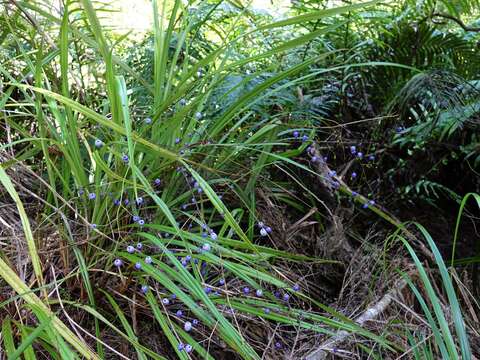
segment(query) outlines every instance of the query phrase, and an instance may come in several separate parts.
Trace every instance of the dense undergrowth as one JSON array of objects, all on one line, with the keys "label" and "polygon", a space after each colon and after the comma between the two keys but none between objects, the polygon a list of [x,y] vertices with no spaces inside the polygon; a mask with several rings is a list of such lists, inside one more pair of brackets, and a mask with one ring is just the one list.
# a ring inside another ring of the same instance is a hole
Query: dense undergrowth
[{"label": "dense undergrowth", "polygon": [[472,359],[480,354],[478,212],[480,205],[480,161],[479,4],[476,0],[446,1],[354,2],[335,7],[324,1],[292,1],[290,11],[280,20],[237,1],[152,0],[153,30],[141,38],[109,29],[103,21],[114,7],[88,0],[0,2],[0,157],[1,285],[0,308],[2,355],[4,359],[130,359],[203,358],[207,359],[356,358]]}]

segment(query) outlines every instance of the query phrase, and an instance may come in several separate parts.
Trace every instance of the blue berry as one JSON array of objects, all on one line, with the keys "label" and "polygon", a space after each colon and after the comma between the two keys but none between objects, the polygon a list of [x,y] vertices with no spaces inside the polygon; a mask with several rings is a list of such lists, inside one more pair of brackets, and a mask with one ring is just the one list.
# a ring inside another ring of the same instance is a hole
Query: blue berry
[{"label": "blue berry", "polygon": [[261,297],[263,295],[263,291],[261,289],[257,289],[256,291],[256,295],[257,297]]},{"label": "blue berry", "polygon": [[148,292],[149,287],[146,285],[142,285],[141,288],[142,293],[144,293],[144,294]]},{"label": "blue berry", "polygon": [[95,145],[98,149],[99,148],[103,146],[103,142],[99,139],[96,139],[95,141]]},{"label": "blue berry", "polygon": [[282,344],[280,342],[276,342],[275,344],[275,348],[277,349],[281,349],[282,348]]},{"label": "blue berry", "polygon": [[272,228],[268,226],[266,227],[265,228],[266,232],[270,234],[271,232],[272,234]]},{"label": "blue berry", "polygon": [[264,308],[263,310],[265,314],[269,314],[271,310],[268,308]]},{"label": "blue berry", "polygon": [[201,112],[196,112],[195,114],[195,118],[198,120],[202,119],[203,116]]},{"label": "blue berry", "polygon": [[164,298],[163,297],[162,302],[164,305],[169,305],[170,304],[170,300],[168,298]]},{"label": "blue berry", "polygon": [[192,327],[192,323],[188,321],[186,322],[185,322],[184,326],[184,330],[188,332],[191,331]]},{"label": "blue berry", "polygon": [[124,154],[123,156],[122,154],[122,160],[124,163],[128,163],[129,159],[128,155]]},{"label": "blue berry", "polygon": [[181,140],[180,138],[176,138],[175,140],[175,144],[178,144],[182,141]]},{"label": "blue berry", "polygon": [[192,322],[193,326],[197,326],[199,323],[200,322],[196,319],[193,319]]},{"label": "blue berry", "polygon": [[292,289],[295,291],[299,291],[300,290],[300,286],[297,284],[295,284]]},{"label": "blue berry", "polygon": [[207,294],[211,293],[212,289],[211,288],[207,286],[207,287],[204,288],[204,292]]},{"label": "blue berry", "polygon": [[250,291],[249,287],[244,287],[243,289],[243,293],[247,295],[248,293],[249,295]]},{"label": "blue berry", "polygon": [[299,136],[299,132],[295,130],[294,132],[293,130],[293,136],[294,138],[298,138]]},{"label": "blue berry", "polygon": [[140,217],[138,215],[134,215],[132,219],[135,223],[136,222],[140,220]]},{"label": "blue berry", "polygon": [[157,177],[154,181],[154,183],[157,187],[158,186],[161,184],[161,180],[158,178]]},{"label": "blue berry", "polygon": [[91,229],[96,229],[97,227],[98,226],[94,223],[93,223],[91,224],[90,225]]},{"label": "blue berry", "polygon": [[183,99],[180,99],[179,103],[181,106],[185,106],[187,102],[186,101],[186,100],[182,98]]},{"label": "blue berry", "polygon": [[138,250],[142,250],[143,246],[143,244],[139,242],[140,243],[137,243],[136,247]]},{"label": "blue berry", "polygon": [[362,152],[358,152],[357,154],[357,158],[362,159],[363,157],[363,153]]},{"label": "blue berry", "polygon": [[152,123],[152,119],[150,117],[146,117],[148,118],[145,118],[145,122],[147,125]]},{"label": "blue berry", "polygon": [[135,267],[138,271],[139,270],[143,267],[142,266],[140,262],[136,262],[138,263],[135,263]]},{"label": "blue berry", "polygon": [[131,254],[132,253],[134,253],[135,249],[133,246],[129,245],[128,247],[127,245],[127,252]]},{"label": "blue berry", "polygon": [[152,262],[152,258],[149,256],[148,255],[145,259],[145,263],[147,264],[151,264]]},{"label": "blue berry", "polygon": [[290,299],[290,295],[287,293],[286,292],[283,296],[283,300],[286,301],[288,301]]},{"label": "blue berry", "polygon": [[351,174],[351,178],[354,179],[357,177],[357,173],[356,172],[352,172]]},{"label": "blue berry", "polygon": [[262,237],[267,236],[267,232],[265,228],[261,228],[260,230],[260,234]]},{"label": "blue berry", "polygon": [[176,314],[178,318],[179,317],[182,317],[183,315],[183,311],[181,310],[177,310]]},{"label": "blue berry", "polygon": [[188,353],[190,353],[193,349],[193,347],[189,344],[188,343],[185,347],[185,351]]},{"label": "blue berry", "polygon": [[124,200],[124,205],[127,206],[129,204],[129,200],[127,199]]},{"label": "blue berry", "polygon": [[305,142],[309,139],[307,135],[303,135],[302,138],[302,142]]},{"label": "blue berry", "polygon": [[119,199],[115,199],[114,201],[114,205],[117,206],[121,205],[120,204],[120,200]]},{"label": "blue berry", "polygon": [[144,203],[144,199],[142,197],[138,197],[136,200],[137,205],[140,205]]},{"label": "blue berry", "polygon": [[114,266],[118,267],[122,266],[123,263],[121,259],[115,259],[114,262]]},{"label": "blue berry", "polygon": [[94,193],[89,193],[88,196],[89,199],[92,200],[96,199],[96,194]]},{"label": "blue berry", "polygon": [[350,150],[351,154],[355,155],[356,153],[356,146],[352,146],[354,145],[350,146]]},{"label": "blue berry", "polygon": [[217,235],[216,233],[212,231],[210,234],[210,238],[213,240],[216,240],[217,239]]},{"label": "blue berry", "polygon": [[331,169],[328,173],[328,176],[332,177],[336,176],[336,171],[332,170]]},{"label": "blue berry", "polygon": [[177,347],[178,350],[181,351],[184,349],[185,345],[181,342],[180,342]]},{"label": "blue berry", "polygon": [[141,220],[138,220],[138,224],[141,226],[142,226],[146,223],[145,222],[143,219],[139,219]]},{"label": "blue berry", "polygon": [[375,156],[373,155],[371,155],[368,157],[369,161],[374,161],[375,160]]},{"label": "blue berry", "polygon": [[225,278],[224,280],[223,278],[219,280],[219,285],[221,286],[225,285]]}]

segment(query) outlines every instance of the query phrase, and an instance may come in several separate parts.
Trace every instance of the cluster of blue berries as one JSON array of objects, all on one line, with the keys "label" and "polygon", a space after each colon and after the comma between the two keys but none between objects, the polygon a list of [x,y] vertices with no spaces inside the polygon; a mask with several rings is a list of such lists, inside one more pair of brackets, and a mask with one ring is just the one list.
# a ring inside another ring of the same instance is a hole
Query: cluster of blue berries
[{"label": "cluster of blue berries", "polygon": [[[299,131],[295,130],[294,129],[293,133],[292,133],[294,138],[296,139],[300,138],[300,134],[301,135]],[[301,137],[302,142],[305,142],[309,140],[309,139],[308,135],[304,134]]]},{"label": "cluster of blue berries", "polygon": [[272,233],[272,229],[270,226],[266,226],[263,222],[258,222],[257,225],[258,226],[260,235],[263,237],[267,236],[267,235]]}]

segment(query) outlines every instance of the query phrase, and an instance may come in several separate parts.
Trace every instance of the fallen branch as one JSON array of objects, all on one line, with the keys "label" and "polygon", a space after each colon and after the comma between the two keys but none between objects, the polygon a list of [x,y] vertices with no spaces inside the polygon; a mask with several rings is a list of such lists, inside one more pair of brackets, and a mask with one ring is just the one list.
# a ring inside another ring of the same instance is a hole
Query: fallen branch
[{"label": "fallen branch", "polygon": [[[386,294],[376,303],[372,305],[361,315],[355,320],[356,324],[362,327],[364,326],[366,322],[370,321],[376,318],[386,310],[393,300],[398,299],[400,296],[407,283],[404,279],[401,279],[396,282],[392,289]],[[336,347],[353,333],[344,330],[340,330],[335,335],[321,343],[319,347],[313,352],[306,356],[305,360],[320,360],[325,359],[329,352],[336,352]]]}]

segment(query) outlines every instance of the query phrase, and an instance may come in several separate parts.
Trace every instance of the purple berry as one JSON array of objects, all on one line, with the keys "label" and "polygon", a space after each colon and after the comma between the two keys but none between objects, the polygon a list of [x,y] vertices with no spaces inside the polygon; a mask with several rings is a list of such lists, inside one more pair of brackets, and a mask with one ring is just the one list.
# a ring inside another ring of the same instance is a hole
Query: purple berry
[{"label": "purple berry", "polygon": [[192,323],[188,321],[186,322],[185,322],[184,326],[184,330],[188,332],[191,331],[192,327]]},{"label": "purple berry", "polygon": [[152,262],[152,258],[149,256],[148,255],[145,259],[145,263],[147,264],[151,264]]},{"label": "purple berry", "polygon": [[183,315],[183,311],[181,310],[177,310],[176,314],[178,318],[179,317],[182,317]]},{"label": "purple berry", "polygon": [[138,250],[142,250],[143,246],[143,244],[139,242],[139,243],[136,244],[137,251]]},{"label": "purple berry", "polygon": [[162,302],[164,305],[169,305],[170,304],[170,300],[168,298],[164,298],[163,297]]},{"label": "purple berry", "polygon": [[138,263],[135,263],[135,267],[138,271],[139,270],[143,267],[142,266],[140,262],[136,262]]},{"label": "purple berry", "polygon": [[297,131],[293,131],[293,136],[294,138],[298,138],[299,136],[299,132]]},{"label": "purple berry", "polygon": [[95,145],[98,149],[99,148],[103,146],[103,142],[99,139],[96,139],[95,141]]},{"label": "purple berry", "polygon": [[135,222],[136,222],[140,220],[140,217],[138,215],[134,215],[132,219],[134,223]]},{"label": "purple berry", "polygon": [[89,199],[92,200],[96,199],[96,194],[94,193],[89,193],[88,196]]},{"label": "purple berry", "polygon": [[132,253],[134,253],[135,249],[133,246],[129,245],[128,247],[127,245],[127,252],[131,254]]},{"label": "purple berry", "polygon": [[185,351],[188,353],[190,353],[193,349],[193,347],[189,344],[188,343],[185,347]]},{"label": "purple berry", "polygon": [[128,163],[129,159],[128,155],[124,154],[123,156],[122,154],[122,160],[124,163]]},{"label": "purple berry", "polygon": [[138,224],[141,226],[142,226],[146,223],[145,222],[143,219],[139,219],[141,220],[138,220]]},{"label": "purple berry", "polygon": [[141,288],[142,293],[144,293],[144,294],[148,292],[149,287],[146,285],[142,285]]},{"label": "purple berry", "polygon": [[250,291],[249,287],[244,287],[243,289],[243,293],[246,295],[247,295],[251,292]]},{"label": "purple berry", "polygon": [[121,259],[115,259],[114,262],[114,266],[118,267],[122,266],[123,263]]},{"label": "purple berry", "polygon": [[261,289],[257,289],[256,291],[256,295],[257,297],[261,297],[263,295],[263,291]]}]

